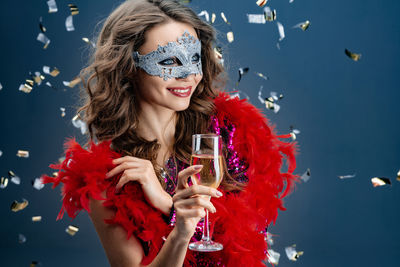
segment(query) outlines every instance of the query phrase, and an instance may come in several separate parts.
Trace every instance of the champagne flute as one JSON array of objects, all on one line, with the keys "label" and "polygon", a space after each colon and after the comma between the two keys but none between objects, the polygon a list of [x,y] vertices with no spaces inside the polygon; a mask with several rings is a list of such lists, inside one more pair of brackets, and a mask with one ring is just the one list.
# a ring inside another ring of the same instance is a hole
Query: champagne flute
[{"label": "champagne flute", "polygon": [[[222,149],[222,141],[221,136],[214,134],[196,134],[192,136],[192,146],[191,165],[203,165],[203,167],[199,173],[191,176],[192,183],[211,187],[218,188],[223,178],[223,174]],[[194,242],[189,244],[189,249],[201,252],[209,252],[218,251],[223,249],[223,245],[219,243],[212,241],[209,232],[208,210],[206,208],[206,215],[204,219],[202,239],[200,241]]]}]

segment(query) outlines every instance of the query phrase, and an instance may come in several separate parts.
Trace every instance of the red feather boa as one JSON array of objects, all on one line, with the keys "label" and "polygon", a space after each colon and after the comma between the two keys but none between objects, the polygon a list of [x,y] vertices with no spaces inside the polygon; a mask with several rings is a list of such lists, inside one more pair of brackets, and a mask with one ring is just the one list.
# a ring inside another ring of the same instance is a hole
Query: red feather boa
[{"label": "red feather boa", "polygon": [[[236,126],[233,142],[234,147],[239,156],[248,163],[247,176],[249,180],[248,184],[244,190],[238,194],[225,193],[223,197],[211,199],[218,212],[210,215],[213,231],[213,238],[224,245],[224,249],[219,252],[207,253],[199,253],[188,250],[184,266],[213,266],[217,265],[226,266],[263,266],[267,245],[261,232],[271,222],[275,223],[278,213],[278,209],[285,210],[282,199],[291,191],[297,178],[293,173],[295,166],[295,144],[280,141],[268,125],[268,121],[257,108],[246,101],[235,98],[231,98],[225,93],[221,93],[214,101],[216,106],[216,114],[220,127],[224,127],[224,122],[229,121]],[[73,138],[65,142],[66,158],[61,164],[49,166],[59,170],[57,177],[42,176],[43,183],[53,183],[53,188],[63,183],[62,193],[63,199],[62,209],[56,219],[61,219],[65,210],[71,218],[75,217],[80,210],[84,209],[89,212],[89,197],[99,200],[105,200],[103,205],[115,211],[114,217],[104,220],[110,224],[119,224],[126,230],[128,240],[132,234],[148,245],[148,253],[144,256],[142,264],[150,264],[163,245],[163,238],[173,229],[165,223],[160,212],[147,203],[139,184],[129,182],[119,194],[115,194],[115,186],[120,176],[105,180],[105,174],[113,168],[112,159],[122,156],[110,149],[111,141],[105,141],[97,145],[91,142],[88,150],[83,149]],[[282,162],[283,157],[287,158],[288,172],[281,173]],[[101,196],[102,191],[106,191],[106,199]]]}]

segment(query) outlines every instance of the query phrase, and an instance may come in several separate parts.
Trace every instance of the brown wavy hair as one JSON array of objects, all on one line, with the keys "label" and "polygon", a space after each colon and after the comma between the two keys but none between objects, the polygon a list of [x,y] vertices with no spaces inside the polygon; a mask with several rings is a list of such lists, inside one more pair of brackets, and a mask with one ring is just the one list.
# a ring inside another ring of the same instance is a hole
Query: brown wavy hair
[{"label": "brown wavy hair", "polygon": [[[78,110],[78,114],[83,114],[82,119],[87,123],[90,140],[112,140],[112,149],[121,153],[150,160],[153,164],[160,183],[165,187],[165,183],[160,174],[160,166],[157,166],[156,160],[160,145],[157,140],[149,141],[135,133],[138,126],[138,94],[137,71],[132,56],[132,51],[137,51],[144,42],[145,33],[154,26],[173,20],[191,25],[195,30],[201,42],[201,57],[203,69],[203,78],[192,95],[189,107],[185,110],[177,112],[175,136],[175,142],[172,148],[174,156],[185,163],[189,163],[191,152],[191,136],[195,133],[206,133],[210,123],[210,116],[215,110],[213,99],[217,96],[218,90],[224,86],[226,81],[224,69],[217,61],[214,54],[213,47],[215,40],[215,29],[207,23],[202,21],[192,10],[177,1],[167,0],[128,0],[119,5],[107,18],[99,34],[95,50],[91,57],[89,65],[81,71],[80,76],[83,82],[83,104]],[[225,168],[224,178],[221,184],[226,191],[240,190],[243,185],[235,181]]]}]

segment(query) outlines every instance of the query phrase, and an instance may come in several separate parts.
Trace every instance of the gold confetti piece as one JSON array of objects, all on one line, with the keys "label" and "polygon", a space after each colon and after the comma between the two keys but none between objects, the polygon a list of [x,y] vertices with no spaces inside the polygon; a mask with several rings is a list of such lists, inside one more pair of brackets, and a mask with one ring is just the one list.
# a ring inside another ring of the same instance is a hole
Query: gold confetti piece
[{"label": "gold confetti piece", "polygon": [[245,97],[245,98],[249,100],[250,98],[247,94],[242,91],[238,90],[239,91],[233,91],[230,95],[229,99],[237,98],[242,99],[244,99],[241,96],[242,93]]},{"label": "gold confetti piece", "polygon": [[202,11],[198,14],[196,15],[201,16],[205,16],[206,21],[209,22],[209,13],[205,10]]},{"label": "gold confetti piece", "polygon": [[234,36],[232,31],[231,31],[227,33],[227,39],[229,43],[232,43],[234,40]]},{"label": "gold confetti piece", "polygon": [[64,85],[69,87],[72,88],[76,86],[77,84],[81,82],[81,78],[78,77],[69,82],[67,81],[63,81],[63,83]]},{"label": "gold confetti piece", "polygon": [[73,23],[73,19],[72,15],[71,15],[67,17],[65,22],[66,30],[69,31],[74,31],[75,29]]},{"label": "gold confetti piece", "polygon": [[58,176],[58,172],[54,172],[52,173],[53,177],[57,177]]},{"label": "gold confetti piece", "polygon": [[14,201],[13,202],[11,205],[10,209],[14,212],[17,212],[24,209],[28,206],[29,202],[25,199],[24,198],[22,202]]},{"label": "gold confetti piece", "polygon": [[300,134],[300,130],[296,129],[295,130],[293,125],[291,125],[290,128],[290,134],[292,138],[293,141],[296,140],[296,135],[299,134]]},{"label": "gold confetti piece", "polygon": [[260,7],[262,7],[269,1],[267,0],[257,0],[256,4]]},{"label": "gold confetti piece", "polygon": [[35,76],[33,76],[33,79],[36,84],[40,85],[41,83],[45,78],[45,76],[44,76],[39,72],[35,72]]},{"label": "gold confetti piece", "polygon": [[265,16],[262,14],[247,14],[248,22],[248,23],[259,24],[264,24],[266,23]]},{"label": "gold confetti piece", "polygon": [[23,234],[19,234],[18,237],[18,241],[20,244],[25,243],[27,239],[26,238]]},{"label": "gold confetti piece", "polygon": [[83,37],[82,40],[87,43],[91,45],[92,45],[93,48],[97,47],[96,46],[96,44],[88,39],[87,37]]},{"label": "gold confetti piece", "polygon": [[40,17],[39,20],[39,27],[42,33],[43,31],[43,33],[46,32],[46,29],[42,23],[42,17]]},{"label": "gold confetti piece", "polygon": [[361,57],[361,54],[358,54],[351,52],[347,49],[345,49],[345,53],[347,56],[355,61],[359,61]]},{"label": "gold confetti piece", "polygon": [[33,216],[32,218],[32,222],[41,222],[42,218],[41,216]]},{"label": "gold confetti piece", "polygon": [[270,7],[265,7],[264,10],[264,14],[265,20],[270,21],[272,21],[276,20],[276,11],[274,8],[272,11]]},{"label": "gold confetti piece", "polygon": [[216,14],[214,13],[212,13],[211,19],[211,23],[214,23],[216,18]]},{"label": "gold confetti piece", "polygon": [[397,173],[397,180],[400,181],[400,169]]},{"label": "gold confetti piece", "polygon": [[17,152],[17,156],[20,157],[29,158],[29,151],[22,150],[18,150]]},{"label": "gold confetti piece", "polygon": [[391,180],[389,178],[381,177],[375,177],[371,179],[371,181],[373,185],[373,187],[375,187],[387,185],[391,185]]},{"label": "gold confetti piece", "polygon": [[304,252],[302,251],[296,251],[296,246],[294,243],[294,245],[286,247],[285,246],[285,251],[287,256],[289,260],[293,261],[297,261],[297,260],[300,256],[304,254]]},{"label": "gold confetti piece", "polygon": [[60,106],[61,113],[61,117],[64,117],[66,115],[65,110],[65,108],[61,107]]},{"label": "gold confetti piece", "polygon": [[52,77],[56,77],[60,72],[55,66],[52,71],[49,66],[43,66],[43,71],[44,73],[52,76]]},{"label": "gold confetti piece", "polygon": [[306,170],[306,172],[299,178],[305,182],[307,182],[311,177],[311,172],[309,168]]},{"label": "gold confetti piece", "polygon": [[50,40],[45,34],[41,33],[39,33],[37,37],[37,40],[43,43],[44,44],[43,49],[46,49],[48,46],[50,42]]},{"label": "gold confetti piece", "polygon": [[269,80],[269,77],[268,77],[261,73],[255,72],[256,75],[265,80]]},{"label": "gold confetti piece", "polygon": [[36,179],[32,180],[32,185],[35,189],[40,190],[45,186],[42,182],[41,179],[42,178],[34,178]]},{"label": "gold confetti piece", "polygon": [[79,10],[77,6],[73,4],[68,4],[68,5],[70,9],[71,15],[75,15],[79,14]]},{"label": "gold confetti piece", "polygon": [[295,28],[299,28],[303,30],[304,31],[308,29],[310,25],[310,21],[308,20],[307,20],[304,22],[299,23],[292,27]]},{"label": "gold confetti piece", "polygon": [[341,179],[346,179],[353,178],[357,175],[355,174],[351,175],[339,175],[338,178]]},{"label": "gold confetti piece", "polygon": [[272,264],[277,265],[279,264],[280,254],[279,252],[275,252],[274,250],[270,249],[268,249],[267,261]]},{"label": "gold confetti piece", "polygon": [[227,19],[224,13],[222,11],[220,14],[225,23],[227,23],[229,26],[230,24]]},{"label": "gold confetti piece", "polygon": [[49,9],[49,13],[54,13],[58,11],[58,10],[55,0],[51,0],[47,1],[47,2]]},{"label": "gold confetti piece", "polygon": [[10,180],[6,177],[1,177],[0,180],[0,189],[2,189],[6,188],[8,184],[8,180]]},{"label": "gold confetti piece", "polygon": [[69,225],[66,229],[65,231],[70,235],[73,236],[79,231],[79,228],[75,226],[71,225]]}]

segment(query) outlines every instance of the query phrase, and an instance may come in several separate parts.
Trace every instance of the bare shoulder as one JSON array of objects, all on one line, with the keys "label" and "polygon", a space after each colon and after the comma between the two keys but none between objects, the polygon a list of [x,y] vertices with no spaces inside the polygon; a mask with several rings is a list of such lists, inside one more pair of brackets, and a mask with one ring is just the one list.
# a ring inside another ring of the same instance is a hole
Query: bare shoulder
[{"label": "bare shoulder", "polygon": [[137,266],[141,266],[140,261],[141,263],[144,253],[142,246],[137,238],[133,236],[128,240],[126,237],[126,231],[121,226],[106,224],[103,220],[113,216],[114,211],[103,206],[101,201],[90,198],[90,211],[89,215],[95,227],[107,256],[111,266],[114,267]]}]

